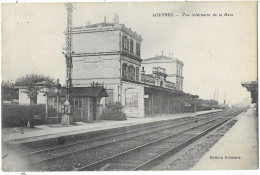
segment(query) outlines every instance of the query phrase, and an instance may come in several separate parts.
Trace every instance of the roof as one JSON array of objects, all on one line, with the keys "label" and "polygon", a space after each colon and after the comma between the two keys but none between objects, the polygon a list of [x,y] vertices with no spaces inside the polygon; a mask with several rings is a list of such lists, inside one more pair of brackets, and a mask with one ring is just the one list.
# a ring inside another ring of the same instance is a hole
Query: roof
[{"label": "roof", "polygon": [[99,23],[91,24],[78,27],[73,27],[72,29],[72,33],[74,32],[91,31],[98,31],[114,30],[118,30],[118,29],[122,30],[126,32],[137,39],[141,41],[142,41],[142,36],[137,34],[137,33],[130,28],[128,28],[124,25],[126,24],[118,24],[107,22],[101,22]]},{"label": "roof", "polygon": [[57,84],[51,82],[45,81],[42,81],[34,83],[34,85],[39,86],[52,87],[50,86],[60,85],[58,84]]},{"label": "roof", "polygon": [[154,91],[152,90],[157,90],[162,92],[166,92],[170,93],[179,94],[185,95],[186,94],[182,91],[171,89],[159,86],[152,85],[148,85],[148,87],[145,87],[145,92],[147,92],[148,93]]},{"label": "roof", "polygon": [[80,96],[95,97],[99,96],[104,97],[108,97],[108,95],[106,91],[103,87],[75,87],[77,88],[73,88],[72,95],[75,96]]},{"label": "roof", "polygon": [[144,61],[157,60],[175,60],[175,58],[168,57],[163,55],[159,55],[161,56],[156,56],[151,58],[145,59],[144,60]]},{"label": "roof", "polygon": [[[108,97],[108,95],[105,89],[106,88],[100,87],[74,87],[72,90],[71,96],[74,97],[99,97],[97,96],[102,97]],[[59,96],[66,96],[66,92],[65,88],[62,88],[60,94],[59,92]],[[57,94],[54,92],[52,92],[47,95],[50,97],[55,96],[56,98]]]},{"label": "roof", "polygon": [[[114,24],[113,23],[105,22],[102,22],[98,23],[89,25],[85,25],[84,28],[98,28],[99,26],[106,27],[110,26],[114,26]],[[79,27],[75,27],[72,29],[81,29],[82,27],[83,26]]]},{"label": "roof", "polygon": [[[41,81],[39,82],[33,83],[34,86],[39,87],[60,87],[61,86],[58,82],[54,83],[47,81]],[[28,85],[15,85],[14,87],[18,89],[21,89],[28,88]]]},{"label": "roof", "polygon": [[252,91],[250,92],[254,91],[257,91],[258,87],[258,83],[255,81],[252,81],[248,82],[243,82],[240,84],[248,90],[246,91]]},{"label": "roof", "polygon": [[144,63],[152,61],[163,61],[176,62],[182,65],[184,65],[184,63],[180,60],[176,58],[166,56],[162,55],[157,56],[159,55],[146,59],[144,59],[143,62]]}]

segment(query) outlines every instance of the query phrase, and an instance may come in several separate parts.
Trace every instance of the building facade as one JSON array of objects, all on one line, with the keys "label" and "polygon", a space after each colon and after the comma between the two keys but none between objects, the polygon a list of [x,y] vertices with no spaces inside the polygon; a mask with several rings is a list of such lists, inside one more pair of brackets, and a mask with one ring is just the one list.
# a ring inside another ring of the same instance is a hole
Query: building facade
[{"label": "building facade", "polygon": [[72,58],[73,62],[72,79],[73,87],[86,87],[95,82],[104,84],[109,96],[100,102],[104,106],[108,103],[118,101],[120,101],[124,107],[125,112],[134,116],[144,116],[143,108],[144,98],[143,100],[144,92],[144,86],[137,83],[141,82],[141,76],[140,72],[141,66],[141,47],[142,37],[135,32],[121,24],[119,24],[115,18],[114,23],[103,22],[96,24],[73,28],[72,31],[72,45],[73,51]]},{"label": "building facade", "polygon": [[[122,103],[124,112],[130,117],[144,117],[145,115],[168,114],[172,113],[183,112],[185,104],[183,98],[185,97],[182,88],[183,81],[182,71],[183,63],[176,59],[161,59],[161,64],[155,64],[154,59],[150,59],[151,65],[150,73],[146,75],[144,68],[142,68],[141,47],[142,37],[130,28],[127,28],[124,24],[120,24],[117,16],[112,24],[106,21],[92,25],[88,24],[81,27],[76,27],[72,29],[72,58],[73,62],[72,77],[72,81],[73,87],[87,87],[94,82],[104,84],[109,97],[103,98],[100,103],[104,109],[107,103],[118,101]],[[170,70],[168,74],[167,69],[175,65],[174,71]],[[172,63],[170,67],[166,67],[167,63]],[[145,67],[149,69],[146,65],[148,65],[148,61],[146,61]]]},{"label": "building facade", "polygon": [[176,91],[177,90],[183,91],[183,78],[184,80],[183,73],[183,69],[184,63],[178,59],[171,56],[164,56],[162,52],[162,55],[153,57],[152,58],[144,59],[142,63],[142,66],[147,74],[151,74],[153,72],[153,68],[158,66],[165,69],[166,71],[164,72],[168,75],[167,77],[167,81],[175,83],[176,87]]},{"label": "building facade", "polygon": [[38,104],[46,104],[47,99],[46,95],[48,88],[52,87],[56,87],[61,85],[59,84],[50,84],[50,83],[45,81],[41,81],[41,82],[34,83],[34,87],[38,89],[37,95],[33,98],[29,98],[27,93],[26,93],[28,89],[28,86],[15,86],[16,90],[17,88],[19,92],[18,103],[21,105]]}]

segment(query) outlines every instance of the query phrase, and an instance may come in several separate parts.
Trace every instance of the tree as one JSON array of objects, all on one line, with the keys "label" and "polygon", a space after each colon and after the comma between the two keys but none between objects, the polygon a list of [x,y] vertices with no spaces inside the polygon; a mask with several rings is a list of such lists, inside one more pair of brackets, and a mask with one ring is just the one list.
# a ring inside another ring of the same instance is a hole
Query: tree
[{"label": "tree", "polygon": [[21,77],[16,80],[15,85],[18,86],[25,86],[34,85],[32,84],[40,82],[45,81],[50,84],[53,84],[55,82],[54,79],[49,76],[45,76],[40,74],[28,74],[26,75]]},{"label": "tree", "polygon": [[23,76],[17,79],[15,83],[16,86],[27,86],[27,90],[25,92],[28,96],[30,99],[31,103],[35,103],[36,98],[37,100],[37,95],[39,92],[40,88],[35,85],[35,83],[37,83],[45,81],[47,86],[51,86],[49,85],[54,84],[54,79],[49,76],[46,76],[38,74],[29,74],[24,76]]},{"label": "tree", "polygon": [[13,99],[18,99],[18,90],[14,88],[14,83],[12,81],[8,80],[9,81],[2,81],[1,85],[2,95],[2,101],[13,101]]}]

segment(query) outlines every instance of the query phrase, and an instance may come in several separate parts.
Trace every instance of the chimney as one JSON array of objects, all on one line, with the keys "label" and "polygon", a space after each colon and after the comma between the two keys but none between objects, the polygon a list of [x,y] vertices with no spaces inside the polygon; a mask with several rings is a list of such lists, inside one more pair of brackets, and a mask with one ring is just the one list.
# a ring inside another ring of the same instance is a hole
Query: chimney
[{"label": "chimney", "polygon": [[114,16],[113,22],[115,26],[116,24],[116,26],[119,25],[119,15],[115,13]]},{"label": "chimney", "polygon": [[88,20],[86,23],[85,21],[85,26],[89,26],[90,24],[90,22]]},{"label": "chimney", "polygon": [[145,74],[144,67],[142,67],[142,69],[141,74],[144,75]]},{"label": "chimney", "polygon": [[163,50],[162,52],[162,57],[163,55]]},{"label": "chimney", "polygon": [[104,16],[104,22],[106,22],[106,16]]}]

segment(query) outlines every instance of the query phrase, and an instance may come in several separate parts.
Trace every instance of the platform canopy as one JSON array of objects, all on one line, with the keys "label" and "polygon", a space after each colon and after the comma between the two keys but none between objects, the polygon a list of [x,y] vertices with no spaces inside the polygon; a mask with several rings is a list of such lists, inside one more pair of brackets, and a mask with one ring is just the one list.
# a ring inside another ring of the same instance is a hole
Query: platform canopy
[{"label": "platform canopy", "polygon": [[241,83],[243,87],[245,87],[247,90],[248,91],[252,92],[251,93],[252,103],[257,103],[258,99],[258,83],[255,81],[252,81],[248,82],[243,82]]},{"label": "platform canopy", "polygon": [[[76,97],[108,97],[108,95],[105,88],[101,87],[74,87],[72,90],[71,96]],[[60,93],[51,92],[47,95],[50,97],[53,96],[57,96],[57,94],[62,97],[63,95],[65,98],[66,92],[65,88],[61,88],[59,92]]]}]

